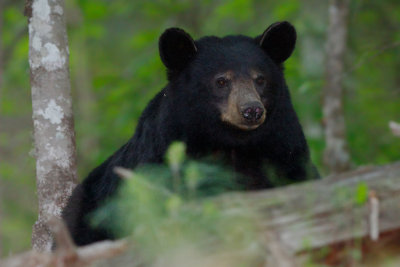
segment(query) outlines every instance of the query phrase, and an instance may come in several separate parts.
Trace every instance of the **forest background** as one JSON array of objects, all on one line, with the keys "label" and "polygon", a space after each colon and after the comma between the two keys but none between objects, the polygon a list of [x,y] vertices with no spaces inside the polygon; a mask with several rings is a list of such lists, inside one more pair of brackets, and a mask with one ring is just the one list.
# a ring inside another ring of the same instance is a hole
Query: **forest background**
[{"label": "forest background", "polygon": [[[304,129],[311,151],[313,160],[323,175],[329,174],[322,161],[325,144],[323,129],[322,103],[328,22],[328,1],[309,0],[305,1],[287,0],[276,1],[254,0],[204,0],[200,1],[178,0],[129,1],[125,0],[71,0],[65,2],[69,40],[71,80],[76,134],[79,180],[83,179],[88,172],[103,161],[123,144],[133,133],[139,116],[149,100],[166,84],[166,75],[158,54],[158,38],[165,28],[175,26],[183,28],[196,39],[206,35],[224,36],[230,34],[242,34],[253,36],[261,34],[267,26],[276,21],[288,20],[297,28],[298,40],[295,52],[285,65],[285,73],[295,107]],[[352,166],[385,164],[399,159],[400,139],[392,135],[388,127],[388,121],[400,121],[400,5],[397,0],[375,1],[352,0],[350,6],[347,48],[345,58],[344,91],[344,113],[346,124],[346,136],[351,157]],[[29,79],[27,18],[23,14],[24,0],[0,0],[0,202],[0,257],[30,248],[31,228],[37,216],[37,209],[31,99]]]}]

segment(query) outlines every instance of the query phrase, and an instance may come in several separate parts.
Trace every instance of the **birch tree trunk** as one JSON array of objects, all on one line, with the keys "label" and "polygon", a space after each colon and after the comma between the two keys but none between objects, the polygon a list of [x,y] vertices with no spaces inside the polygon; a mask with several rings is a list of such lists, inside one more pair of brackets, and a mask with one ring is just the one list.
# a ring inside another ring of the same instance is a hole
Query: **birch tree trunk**
[{"label": "birch tree trunk", "polygon": [[33,227],[32,244],[34,249],[40,251],[47,251],[51,250],[52,238],[46,225],[47,215],[54,215],[59,218],[63,208],[76,183],[77,178],[74,128],[69,77],[69,56],[63,0],[28,0],[26,10],[29,21],[29,61],[31,73],[31,84],[34,132],[36,155],[36,169],[37,191],[39,206],[39,214],[38,219]]},{"label": "birch tree trunk", "polygon": [[343,111],[343,84],[342,86],[344,67],[344,56],[346,48],[347,34],[347,21],[349,9],[349,0],[330,0],[329,11],[329,26],[327,40],[326,79],[326,83],[323,94],[323,111],[325,130],[325,135],[326,147],[324,153],[324,163],[331,173],[339,173],[348,170],[350,166],[350,157],[347,146],[345,122]]}]

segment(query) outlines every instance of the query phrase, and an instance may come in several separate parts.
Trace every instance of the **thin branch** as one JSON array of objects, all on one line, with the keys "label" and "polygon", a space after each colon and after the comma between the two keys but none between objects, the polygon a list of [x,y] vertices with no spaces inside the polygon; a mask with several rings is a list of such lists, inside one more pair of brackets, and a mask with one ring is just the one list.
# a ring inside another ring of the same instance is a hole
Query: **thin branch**
[{"label": "thin branch", "polygon": [[48,225],[50,229],[53,234],[55,242],[57,245],[56,253],[64,255],[62,256],[71,260],[75,260],[78,256],[76,251],[75,246],[69,233],[65,225],[60,219],[55,217],[51,217],[48,221]]},{"label": "thin branch", "polygon": [[389,123],[389,127],[391,130],[393,134],[394,135],[398,137],[400,137],[400,123],[394,122],[395,121],[390,121]]},{"label": "thin branch", "polygon": [[5,267],[55,267],[78,267],[89,266],[95,262],[114,257],[126,251],[128,247],[128,244],[126,240],[112,241],[105,241],[96,243],[82,247],[75,247],[65,225],[61,220],[53,216],[48,222],[48,225],[52,232],[57,243],[57,249],[53,252],[38,252],[34,250],[11,257],[3,261],[0,261],[0,266]]},{"label": "thin branch", "polygon": [[99,260],[102,260],[114,257],[121,254],[127,250],[128,246],[127,241],[123,240],[119,240],[117,241],[104,241],[92,244],[93,245],[83,247],[77,250],[78,258],[83,262],[90,264]]}]

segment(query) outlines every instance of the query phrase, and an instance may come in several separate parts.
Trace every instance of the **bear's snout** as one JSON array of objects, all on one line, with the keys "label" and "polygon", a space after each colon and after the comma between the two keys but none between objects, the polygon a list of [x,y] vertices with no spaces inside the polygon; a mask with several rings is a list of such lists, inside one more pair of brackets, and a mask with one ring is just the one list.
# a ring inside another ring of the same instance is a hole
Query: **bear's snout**
[{"label": "bear's snout", "polygon": [[252,123],[256,123],[261,119],[264,112],[264,108],[262,104],[259,102],[253,102],[246,104],[241,107],[241,112],[240,112],[245,120],[248,122]]},{"label": "bear's snout", "polygon": [[264,121],[266,117],[266,110],[255,87],[250,79],[247,80],[235,81],[232,86],[231,92],[225,105],[221,106],[222,111],[221,116],[222,121],[238,128],[245,131],[253,130],[259,127]]}]

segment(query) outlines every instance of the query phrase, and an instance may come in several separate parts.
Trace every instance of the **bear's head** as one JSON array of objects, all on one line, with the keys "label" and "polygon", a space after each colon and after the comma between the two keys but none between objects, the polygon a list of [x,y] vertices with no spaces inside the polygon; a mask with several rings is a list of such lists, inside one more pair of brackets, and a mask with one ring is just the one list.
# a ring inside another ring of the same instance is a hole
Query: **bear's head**
[{"label": "bear's head", "polygon": [[[204,124],[214,123],[216,127],[223,127],[238,132],[255,132],[264,125],[270,116],[278,97],[287,90],[282,71],[282,64],[291,54],[294,48],[296,40],[296,32],[293,26],[287,22],[277,22],[268,27],[263,34],[253,38],[240,35],[221,38],[215,37],[204,37],[196,41],[183,30],[176,28],[167,29],[161,36],[159,42],[159,48],[161,60],[167,68],[169,82],[168,93],[172,94],[176,100],[175,104],[186,108],[180,109],[180,113],[184,113],[193,120],[203,120]],[[185,113],[197,113],[190,115]]]}]

